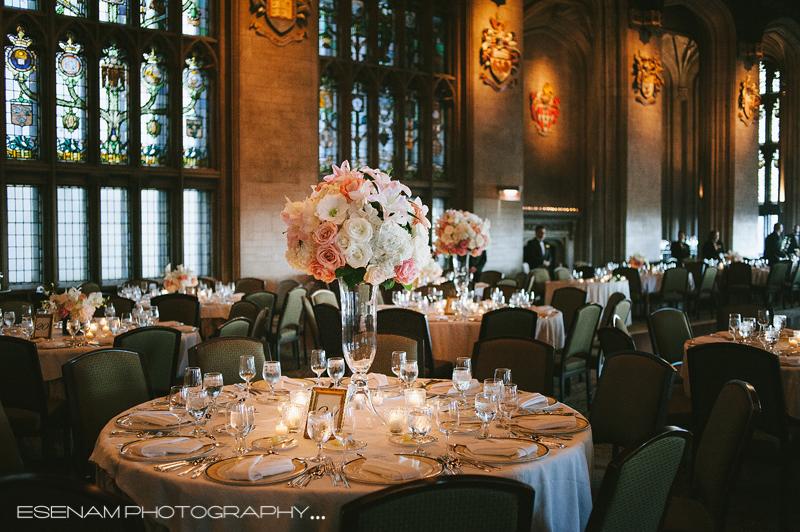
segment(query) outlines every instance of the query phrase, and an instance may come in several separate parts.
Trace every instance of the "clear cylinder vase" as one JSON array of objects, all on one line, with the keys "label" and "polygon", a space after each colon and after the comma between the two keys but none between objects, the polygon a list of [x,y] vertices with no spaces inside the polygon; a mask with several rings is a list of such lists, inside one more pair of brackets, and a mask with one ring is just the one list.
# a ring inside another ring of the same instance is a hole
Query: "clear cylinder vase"
[{"label": "clear cylinder vase", "polygon": [[340,280],[339,284],[341,297],[342,341],[344,357],[352,373],[351,382],[348,392],[348,401],[358,407],[365,406],[377,415],[373,407],[369,390],[367,374],[374,360],[377,347],[377,293],[378,287],[365,283],[359,283],[352,286],[347,286]]},{"label": "clear cylinder vase", "polygon": [[470,260],[470,254],[463,255],[463,264],[460,259],[460,256],[454,255],[452,256],[454,276],[454,281],[458,296],[462,296],[469,290],[470,278],[471,277],[469,264]]}]

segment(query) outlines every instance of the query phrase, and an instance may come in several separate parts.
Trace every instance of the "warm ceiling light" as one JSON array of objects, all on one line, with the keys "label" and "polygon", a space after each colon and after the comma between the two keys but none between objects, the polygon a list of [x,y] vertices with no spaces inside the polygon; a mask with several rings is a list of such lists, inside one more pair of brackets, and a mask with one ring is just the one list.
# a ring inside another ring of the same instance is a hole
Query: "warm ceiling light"
[{"label": "warm ceiling light", "polygon": [[504,187],[500,186],[502,187],[498,187],[498,191],[499,199],[505,201],[521,201],[521,192],[519,187]]}]

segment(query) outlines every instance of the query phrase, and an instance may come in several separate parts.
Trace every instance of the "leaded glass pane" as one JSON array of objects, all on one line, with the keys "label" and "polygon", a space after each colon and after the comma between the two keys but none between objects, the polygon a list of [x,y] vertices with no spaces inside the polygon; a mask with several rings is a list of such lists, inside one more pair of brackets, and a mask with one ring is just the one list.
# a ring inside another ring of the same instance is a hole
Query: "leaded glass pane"
[{"label": "leaded glass pane", "polygon": [[127,24],[129,15],[128,0],[100,0],[98,8],[99,10],[99,19],[101,22],[105,22],[121,24]]},{"label": "leaded glass pane", "polygon": [[351,161],[354,168],[359,168],[368,164],[368,126],[367,122],[368,96],[362,82],[354,82],[351,98]]},{"label": "leaded glass pane", "polygon": [[34,10],[38,9],[38,0],[4,0],[4,6],[16,8],[21,9],[27,9]]},{"label": "leaded glass pane", "polygon": [[167,25],[168,15],[168,0],[140,0],[139,4],[140,8],[140,24],[142,28],[157,30],[164,30],[168,29]]},{"label": "leaded glass pane", "polygon": [[183,71],[182,81],[183,95],[183,166],[189,168],[208,167],[208,147],[207,143],[208,125],[208,76],[202,68],[203,63],[200,59],[193,56],[186,60],[186,67]]},{"label": "leaded glass pane", "polygon": [[777,204],[780,200],[780,185],[779,158],[779,151],[775,150],[772,160],[772,164],[767,167],[767,174],[770,179],[770,202]]},{"label": "leaded glass pane", "polygon": [[81,162],[85,161],[85,144],[87,131],[86,102],[86,72],[85,57],[81,54],[83,46],[75,42],[73,34],[67,32],[67,40],[58,43],[61,50],[56,56],[56,118],[57,152],[59,161]]},{"label": "leaded glass pane", "polygon": [[781,100],[777,99],[774,105],[772,110],[772,114],[770,132],[770,136],[771,142],[776,143],[779,141],[780,133],[780,101]]},{"label": "leaded glass pane", "polygon": [[38,89],[38,60],[36,54],[30,47],[34,41],[25,35],[25,29],[18,25],[16,35],[9,34],[10,46],[5,47],[5,83],[7,154],[8,159],[39,159],[40,133],[40,124],[41,118],[38,102],[39,98]]},{"label": "leaded glass pane", "polygon": [[78,187],[58,187],[57,192],[57,222],[58,244],[58,276],[60,282],[77,282],[89,279],[88,260],[89,241],[88,234],[87,205],[86,190]]},{"label": "leaded glass pane", "polygon": [[394,59],[395,23],[395,4],[394,0],[379,0],[378,11],[378,62],[382,65],[394,65]]},{"label": "leaded glass pane", "polygon": [[772,81],[770,89],[770,92],[775,93],[780,93],[780,71],[776,69],[773,72]]},{"label": "leaded glass pane", "polygon": [[100,61],[100,157],[102,163],[111,164],[124,164],[128,162],[128,62],[124,60],[124,51],[117,48],[116,44],[112,43],[109,47],[103,50],[104,54]]},{"label": "leaded glass pane", "polygon": [[209,35],[209,6],[210,0],[183,0],[182,13],[182,30],[185,35],[194,35],[205,36]]},{"label": "leaded glass pane", "polygon": [[335,57],[337,52],[338,0],[320,0],[319,5],[319,56],[330,56]]},{"label": "leaded glass pane", "polygon": [[75,17],[86,17],[86,4],[85,0],[56,0],[56,14]]},{"label": "leaded glass pane", "polygon": [[417,179],[419,170],[419,114],[420,108],[419,97],[419,93],[414,87],[406,93],[405,110],[405,137],[404,141],[405,159],[405,178],[409,180]]},{"label": "leaded glass pane", "polygon": [[434,180],[445,180],[446,144],[446,116],[442,100],[438,99],[434,102],[432,115],[433,129],[432,156],[433,162],[432,176]]},{"label": "leaded glass pane", "polygon": [[141,202],[142,224],[141,234],[142,242],[142,277],[157,277],[163,274],[165,268],[169,262],[168,253],[169,232],[168,221],[168,199],[167,192],[163,190],[143,189],[141,193]]},{"label": "leaded glass pane", "polygon": [[7,186],[7,214],[8,258],[8,284],[33,284],[42,282],[43,259],[42,240],[42,208],[39,188],[30,186]]},{"label": "leaded glass pane", "polygon": [[101,188],[101,280],[106,281],[122,280],[130,278],[130,229],[128,191],[123,188]]},{"label": "leaded glass pane", "polygon": [[767,115],[766,106],[762,103],[759,110],[759,118],[758,122],[759,134],[759,144],[763,145],[766,141]]},{"label": "leaded glass pane", "polygon": [[366,61],[367,57],[367,43],[368,21],[367,9],[364,0],[351,0],[352,11],[351,20],[351,51],[352,59],[356,61]]},{"label": "leaded glass pane", "polygon": [[378,101],[379,111],[378,124],[379,132],[378,136],[379,164],[379,168],[386,172],[393,168],[394,164],[394,151],[395,101],[394,93],[389,86],[384,86],[379,95]]},{"label": "leaded glass pane", "polygon": [[141,134],[141,154],[142,164],[148,166],[165,166],[168,162],[168,140],[169,136],[168,103],[168,75],[161,56],[156,54],[155,48],[151,48],[150,53],[144,54],[144,61],[141,66],[141,85],[140,98],[141,116],[140,120]]},{"label": "leaded glass pane", "polygon": [[406,68],[417,70],[422,68],[420,50],[421,23],[422,19],[421,14],[421,4],[420,0],[406,0],[405,25],[405,62]]},{"label": "leaded glass pane", "polygon": [[184,217],[184,257],[183,264],[200,276],[211,276],[212,240],[211,228],[212,224],[212,215],[211,192],[191,189],[185,189],[183,195]]},{"label": "leaded glass pane", "polygon": [[764,152],[760,150],[758,155],[759,159],[758,182],[758,200],[759,204],[763,205],[766,200],[766,172],[764,156]]},{"label": "leaded glass pane", "polygon": [[339,139],[338,132],[339,123],[338,116],[338,104],[339,100],[336,80],[329,76],[322,76],[319,92],[319,155],[320,175],[329,175],[331,164],[338,164]]},{"label": "leaded glass pane", "polygon": [[767,93],[767,69],[762,65],[759,71],[759,91],[762,95]]},{"label": "leaded glass pane", "polygon": [[444,19],[444,8],[441,3],[435,3],[434,7],[433,22],[432,26],[433,30],[433,44],[431,64],[434,73],[440,73],[445,72],[446,67],[445,60],[447,37],[447,26]]}]

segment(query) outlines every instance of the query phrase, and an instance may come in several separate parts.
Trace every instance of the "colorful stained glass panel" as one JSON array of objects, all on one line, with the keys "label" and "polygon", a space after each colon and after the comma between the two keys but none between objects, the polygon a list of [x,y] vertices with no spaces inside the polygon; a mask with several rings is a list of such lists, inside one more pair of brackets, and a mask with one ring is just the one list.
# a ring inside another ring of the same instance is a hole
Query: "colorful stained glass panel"
[{"label": "colorful stained glass panel", "polygon": [[367,57],[367,44],[368,22],[367,6],[363,0],[351,0],[351,7],[352,11],[351,18],[351,55],[353,60],[358,61],[366,61]]},{"label": "colorful stained glass panel", "polygon": [[109,47],[103,50],[103,56],[100,61],[100,154],[101,162],[107,164],[126,164],[128,160],[128,104],[128,81],[129,74],[128,63],[124,59],[124,51],[117,48],[116,44],[112,43]]},{"label": "colorful stained glass panel", "polygon": [[60,15],[76,17],[86,17],[86,0],[56,0],[56,13]]},{"label": "colorful stained glass panel", "polygon": [[338,11],[338,0],[320,0],[319,5],[319,56],[330,56],[335,57],[337,51]]},{"label": "colorful stained glass panel", "polygon": [[41,119],[39,106],[38,59],[35,51],[30,48],[34,41],[25,35],[25,28],[18,26],[16,35],[9,34],[10,46],[5,47],[5,93],[7,158],[12,159],[39,159],[40,135],[40,123]]},{"label": "colorful stained glass panel", "polygon": [[446,144],[446,117],[442,99],[438,99],[434,102],[432,115],[433,129],[432,158],[433,162],[432,176],[434,180],[445,180]]},{"label": "colorful stained glass panel", "polygon": [[353,88],[351,96],[351,163],[354,168],[359,168],[368,164],[368,125],[367,121],[368,101],[368,96],[362,82],[355,82]]},{"label": "colorful stained glass panel", "polygon": [[183,99],[183,166],[189,168],[208,167],[208,92],[208,78],[203,68],[203,63],[200,59],[193,56],[186,60],[186,67],[183,71],[182,81]]},{"label": "colorful stained glass panel", "polygon": [[382,65],[394,65],[395,27],[395,4],[394,0],[379,0],[378,11],[378,62]]},{"label": "colorful stained glass panel", "polygon": [[406,95],[404,121],[405,119],[405,136],[404,141],[405,163],[405,179],[413,179],[417,178],[419,169],[419,114],[420,110],[419,95],[418,90],[411,88]]},{"label": "colorful stained glass panel", "polygon": [[169,0],[140,0],[139,4],[140,14],[140,26],[143,28],[157,30],[164,30],[168,29],[167,25],[168,15],[168,6]]},{"label": "colorful stained glass panel", "polygon": [[131,0],[99,0],[98,10],[99,20],[103,22],[122,24],[127,24],[129,19],[129,9],[128,2]]},{"label": "colorful stained glass panel", "polygon": [[168,75],[161,56],[152,48],[150,52],[144,55],[144,60],[141,66],[140,100],[141,114],[140,122],[141,132],[141,160],[143,165],[150,166],[163,166],[168,164],[168,152],[169,124],[167,108],[168,104]]},{"label": "colorful stained glass panel", "polygon": [[321,176],[328,175],[332,164],[338,164],[339,137],[338,132],[339,123],[338,116],[338,103],[339,99],[338,90],[335,79],[329,76],[323,76],[319,91],[319,163]]},{"label": "colorful stained glass panel", "polygon": [[447,26],[445,22],[444,13],[445,8],[440,1],[434,4],[433,25],[433,47],[432,51],[431,64],[433,72],[438,73],[446,72],[446,68]]},{"label": "colorful stained glass panel", "polygon": [[188,35],[205,36],[209,35],[209,8],[210,0],[183,0],[182,13],[182,30],[183,34]]},{"label": "colorful stained glass panel", "polygon": [[80,162],[85,161],[85,144],[87,132],[86,71],[86,65],[85,58],[82,54],[83,46],[75,42],[74,35],[68,32],[66,41],[58,42],[61,50],[56,56],[56,118],[57,152],[59,161]]},{"label": "colorful stained glass panel", "polygon": [[379,167],[385,171],[393,168],[394,164],[395,143],[394,138],[395,116],[395,99],[393,90],[388,86],[383,86],[378,98],[379,113],[378,122],[379,135],[378,133]]},{"label": "colorful stained glass panel", "polygon": [[421,68],[420,42],[421,30],[421,11],[420,0],[406,0],[405,25],[405,62],[406,68],[417,70]]}]

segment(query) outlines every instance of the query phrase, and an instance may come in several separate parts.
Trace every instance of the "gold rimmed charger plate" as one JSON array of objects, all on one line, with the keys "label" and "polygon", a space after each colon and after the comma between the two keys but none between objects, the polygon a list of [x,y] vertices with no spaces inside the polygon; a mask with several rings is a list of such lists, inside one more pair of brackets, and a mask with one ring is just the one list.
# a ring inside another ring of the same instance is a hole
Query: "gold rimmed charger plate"
[{"label": "gold rimmed charger plate", "polygon": [[[120,428],[130,430],[157,432],[160,431],[169,431],[179,429],[179,424],[177,421],[173,424],[167,425],[162,425],[154,424],[142,421],[138,421],[130,414],[126,414],[119,417],[115,420],[115,425]],[[190,427],[194,425],[193,421],[179,423],[181,427]],[[162,411],[154,410],[154,412],[164,412]]]},{"label": "gold rimmed charger plate", "polygon": [[[342,469],[343,473],[347,479],[358,482],[368,484],[388,485],[405,483],[411,480],[401,480],[397,481],[385,479],[376,474],[360,470],[367,459],[363,457],[348,462]],[[423,456],[404,455],[400,454],[399,456],[416,461],[416,468],[420,471],[421,476],[414,480],[436,476],[443,472],[443,465],[435,459]]]},{"label": "gold rimmed charger plate", "polygon": [[554,397],[545,396],[547,400],[547,404],[538,404],[531,407],[520,407],[520,411],[533,411],[548,408],[554,405],[558,402]]},{"label": "gold rimmed charger plate", "polygon": [[497,440],[502,443],[518,441],[522,445],[526,446],[536,445],[536,452],[529,453],[522,457],[507,457],[483,455],[478,455],[470,452],[464,444],[456,444],[453,449],[456,455],[465,459],[478,461],[493,465],[503,465],[527,463],[541,459],[548,455],[549,449],[545,446],[537,442],[532,442],[531,440],[511,438],[503,438]]},{"label": "gold rimmed charger plate", "polygon": [[298,440],[288,437],[282,438],[276,441],[273,437],[267,437],[254,440],[251,444],[251,446],[258,449],[262,449],[270,451],[280,451],[294,449],[299,445]]},{"label": "gold rimmed charger plate", "polygon": [[518,428],[524,431],[545,434],[568,434],[581,432],[589,428],[589,422],[583,417],[579,415],[575,416],[577,426],[569,428],[551,428],[536,430],[519,425],[519,421],[529,418],[547,416],[558,416],[563,414],[530,414],[513,418],[513,425]]},{"label": "gold rimmed charger plate", "polygon": [[[398,387],[401,381],[397,377],[391,376],[386,376],[387,380],[387,384],[382,386],[374,387],[370,386],[370,389],[384,390]],[[346,377],[342,379],[341,384],[343,386],[348,386],[350,382],[350,377]]]},{"label": "gold rimmed charger plate", "polygon": [[172,441],[183,438],[197,439],[191,436],[160,437],[148,438],[131,442],[124,445],[120,448],[120,455],[128,459],[136,461],[159,462],[169,462],[177,460],[191,460],[205,456],[212,452],[217,446],[212,442],[204,445],[200,448],[194,451],[187,453],[168,453],[164,456],[151,457],[144,455],[142,451],[145,446],[155,443]]},{"label": "gold rimmed charger plate", "polygon": [[[394,444],[409,447],[418,447],[417,439],[410,434],[397,434],[389,437],[389,441]],[[438,438],[431,436],[426,436],[421,439],[420,444],[422,447],[429,445],[438,441]]]},{"label": "gold rimmed charger plate", "polygon": [[[233,467],[243,460],[259,455],[255,454],[246,455],[234,457],[216,462],[207,468],[205,472],[206,476],[211,480],[217,482],[230,485],[249,486],[268,485],[287,481],[305,472],[308,468],[307,463],[301,459],[293,458],[294,470],[262,478],[256,481],[244,480],[234,480],[228,479],[224,473]],[[261,456],[270,459],[268,454],[261,454]]]},{"label": "gold rimmed charger plate", "polygon": [[[303,384],[305,386],[301,389],[310,389],[317,385],[313,380],[305,378],[293,378],[292,380],[296,381]],[[263,380],[259,380],[252,384],[252,387],[260,390],[264,390],[269,391],[269,385]],[[287,393],[293,390],[285,390],[282,388],[278,388],[276,384],[275,393]]]}]

